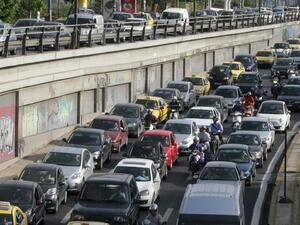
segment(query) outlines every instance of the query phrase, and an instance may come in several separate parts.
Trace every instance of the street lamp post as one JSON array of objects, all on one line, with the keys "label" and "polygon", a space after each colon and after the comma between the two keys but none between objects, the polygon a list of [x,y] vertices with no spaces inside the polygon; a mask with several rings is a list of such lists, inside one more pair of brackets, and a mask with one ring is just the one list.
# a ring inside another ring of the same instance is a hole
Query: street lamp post
[{"label": "street lamp post", "polygon": [[193,14],[195,18],[196,15],[196,0],[193,0]]}]

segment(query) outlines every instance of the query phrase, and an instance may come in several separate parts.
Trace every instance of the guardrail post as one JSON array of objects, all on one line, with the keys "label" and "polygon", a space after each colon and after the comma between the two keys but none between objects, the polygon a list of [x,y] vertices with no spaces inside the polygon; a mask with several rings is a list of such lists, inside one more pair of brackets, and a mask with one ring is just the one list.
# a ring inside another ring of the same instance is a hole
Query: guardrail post
[{"label": "guardrail post", "polygon": [[143,27],[141,40],[144,41],[145,39],[146,23],[147,22],[145,22]]},{"label": "guardrail post", "polygon": [[226,20],[223,19],[222,24],[222,29],[225,30],[226,29],[225,25],[226,27]]},{"label": "guardrail post", "polygon": [[42,29],[42,33],[40,34],[39,43],[39,52],[42,53],[43,51],[43,42],[44,32],[45,28],[43,26]]},{"label": "guardrail post", "polygon": [[211,22],[212,24],[211,18],[209,18],[209,27],[208,28],[210,33],[212,31]]},{"label": "guardrail post", "polygon": [[300,18],[300,10],[298,13],[298,18],[297,18],[299,22]]},{"label": "guardrail post", "polygon": [[106,45],[106,32],[104,28],[102,36],[102,45]]},{"label": "guardrail post", "polygon": [[167,29],[169,21],[168,20],[166,24],[164,24],[164,38],[167,38]]},{"label": "guardrail post", "polygon": [[153,25],[153,40],[157,39],[156,38],[157,24],[157,20]]},{"label": "guardrail post", "polygon": [[174,27],[174,36],[177,36],[177,30],[178,20],[176,20]]},{"label": "guardrail post", "polygon": [[257,17],[253,16],[252,21],[252,27],[255,27],[255,18]]},{"label": "guardrail post", "polygon": [[59,51],[60,47],[59,42],[60,37],[61,27],[59,27],[61,26],[57,27],[57,29],[55,41],[55,50],[58,51]]},{"label": "guardrail post", "polygon": [[75,44],[76,46],[75,42],[76,44],[76,26],[74,26],[73,29],[73,31],[71,35],[71,48],[74,49],[76,48]]},{"label": "guardrail post", "polygon": [[242,14],[242,28],[244,28],[244,16]]},{"label": "guardrail post", "polygon": [[235,29],[238,29],[238,19],[236,19],[235,22]]},{"label": "guardrail post", "polygon": [[80,48],[80,39],[82,26],[80,23],[79,28],[78,30],[77,28],[77,36],[76,49]]},{"label": "guardrail post", "polygon": [[219,23],[219,19],[217,19],[216,22],[216,29],[214,30],[218,31]]},{"label": "guardrail post", "polygon": [[204,31],[204,22],[202,18],[201,23],[201,33],[205,32]]},{"label": "guardrail post", "polygon": [[182,35],[185,35],[186,31],[186,20],[185,18],[182,31]]},{"label": "guardrail post", "polygon": [[275,22],[277,25],[278,21],[278,16],[275,15]]},{"label": "guardrail post", "polygon": [[192,25],[192,34],[196,34],[196,21],[194,18]]},{"label": "guardrail post", "polygon": [[267,24],[270,24],[270,20],[269,15],[265,15],[267,16]]},{"label": "guardrail post", "polygon": [[11,30],[13,29],[9,29],[8,34],[6,37],[4,47],[4,54],[3,54],[6,59],[8,56],[8,50],[9,42],[11,34]]},{"label": "guardrail post", "polygon": [[247,17],[247,27],[250,27],[250,19],[251,18]]},{"label": "guardrail post", "polygon": [[120,25],[117,30],[117,34],[116,41],[117,44],[120,44]]},{"label": "guardrail post", "polygon": [[133,30],[134,26],[132,24],[130,31],[130,41],[132,44],[133,40]]},{"label": "guardrail post", "polygon": [[25,33],[23,34],[22,41],[22,55],[26,55],[26,42],[28,30],[28,28],[25,28]]},{"label": "guardrail post", "polygon": [[92,24],[88,27],[90,27],[88,35],[88,47],[92,47],[92,30],[94,25]]}]

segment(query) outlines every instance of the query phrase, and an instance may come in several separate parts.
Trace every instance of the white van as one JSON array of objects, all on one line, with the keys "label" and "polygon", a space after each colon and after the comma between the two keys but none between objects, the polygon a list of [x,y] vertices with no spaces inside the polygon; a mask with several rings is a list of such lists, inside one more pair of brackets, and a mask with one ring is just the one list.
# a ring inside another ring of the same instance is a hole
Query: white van
[{"label": "white van", "polygon": [[230,182],[214,180],[210,182],[199,183],[190,185],[189,184],[186,190],[180,207],[179,214],[177,221],[177,225],[197,224],[218,225],[220,224],[225,225],[245,225],[244,203],[243,196],[243,192],[241,185],[237,185],[233,182]]},{"label": "white van", "polygon": [[168,20],[169,21],[168,23],[169,25],[173,25],[176,23],[176,19],[179,26],[183,26],[185,21],[186,21],[186,25],[189,25],[189,15],[187,9],[179,8],[169,8],[165,10],[164,10],[162,14],[161,19],[157,22],[160,24],[166,24]]}]

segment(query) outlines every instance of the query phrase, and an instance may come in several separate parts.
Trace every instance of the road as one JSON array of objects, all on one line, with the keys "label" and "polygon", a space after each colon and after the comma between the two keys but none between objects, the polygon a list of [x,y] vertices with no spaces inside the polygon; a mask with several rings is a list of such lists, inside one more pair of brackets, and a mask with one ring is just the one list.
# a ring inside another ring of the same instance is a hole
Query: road
[{"label": "road", "polygon": [[[194,183],[195,181],[191,176],[187,169],[188,166],[187,157],[180,157],[178,161],[174,166],[170,172],[167,181],[162,182],[160,197],[158,203],[159,207],[159,211],[164,218],[171,225],[175,225],[179,209],[183,195],[188,184]],[[264,174],[266,171],[277,149],[284,140],[283,134],[276,134],[275,143],[275,147],[272,152],[268,152],[268,158],[264,164],[263,168],[257,168],[257,175],[251,187],[246,187],[245,199],[246,225],[250,225],[254,206],[260,190],[260,184]],[[71,210],[76,201],[76,195],[69,195],[67,204],[61,206],[59,212],[56,214],[47,214],[46,219],[46,225],[66,224],[67,221],[70,215]],[[104,169],[100,171],[94,171],[97,173],[107,172],[115,166],[122,157],[122,151],[121,153],[113,155],[111,162],[104,165]],[[269,88],[271,84],[270,79],[270,70],[259,70],[264,80],[264,86],[267,87],[270,95]],[[291,123],[291,129],[295,123],[300,120],[300,112],[292,112]],[[230,120],[224,126],[226,137],[230,132],[230,127],[231,123]],[[141,215],[141,221],[149,211],[146,210],[142,210]],[[131,144],[135,139],[131,139]],[[123,152],[126,151],[124,148]]]}]

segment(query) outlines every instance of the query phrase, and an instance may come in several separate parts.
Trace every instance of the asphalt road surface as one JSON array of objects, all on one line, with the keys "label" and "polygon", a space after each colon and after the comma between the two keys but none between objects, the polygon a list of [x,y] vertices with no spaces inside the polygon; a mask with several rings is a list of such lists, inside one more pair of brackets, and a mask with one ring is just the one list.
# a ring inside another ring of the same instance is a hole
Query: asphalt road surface
[{"label": "asphalt road surface", "polygon": [[[188,184],[195,183],[195,179],[192,178],[188,170],[188,166],[187,157],[181,156],[169,173],[167,181],[163,181],[161,187],[160,197],[157,202],[159,206],[159,211],[168,224],[175,225],[177,218],[179,209],[183,195]],[[268,152],[268,157],[264,164],[263,168],[257,168],[257,175],[255,178],[252,186],[246,187],[245,200],[246,225],[250,225],[254,206],[259,193],[261,180],[268,167],[269,164],[277,149],[284,140],[283,134],[276,134],[275,142],[275,146],[271,152]],[[76,195],[69,195],[67,204],[60,206],[59,212],[56,214],[47,214],[45,224],[47,225],[66,224],[69,218],[72,208],[76,201]],[[95,171],[95,173],[104,173],[110,170],[118,163],[126,149],[123,149],[123,152],[113,155],[111,162],[104,164],[104,169],[100,171]],[[260,70],[260,74],[262,75],[264,85],[267,89],[270,96],[270,87],[271,85],[270,70]],[[300,120],[300,112],[292,112],[291,121],[291,129],[295,123]],[[225,124],[224,123],[225,137],[230,133],[231,119]],[[147,209],[142,209],[140,220],[142,220],[148,213]],[[131,143],[135,140],[131,138]]]}]

